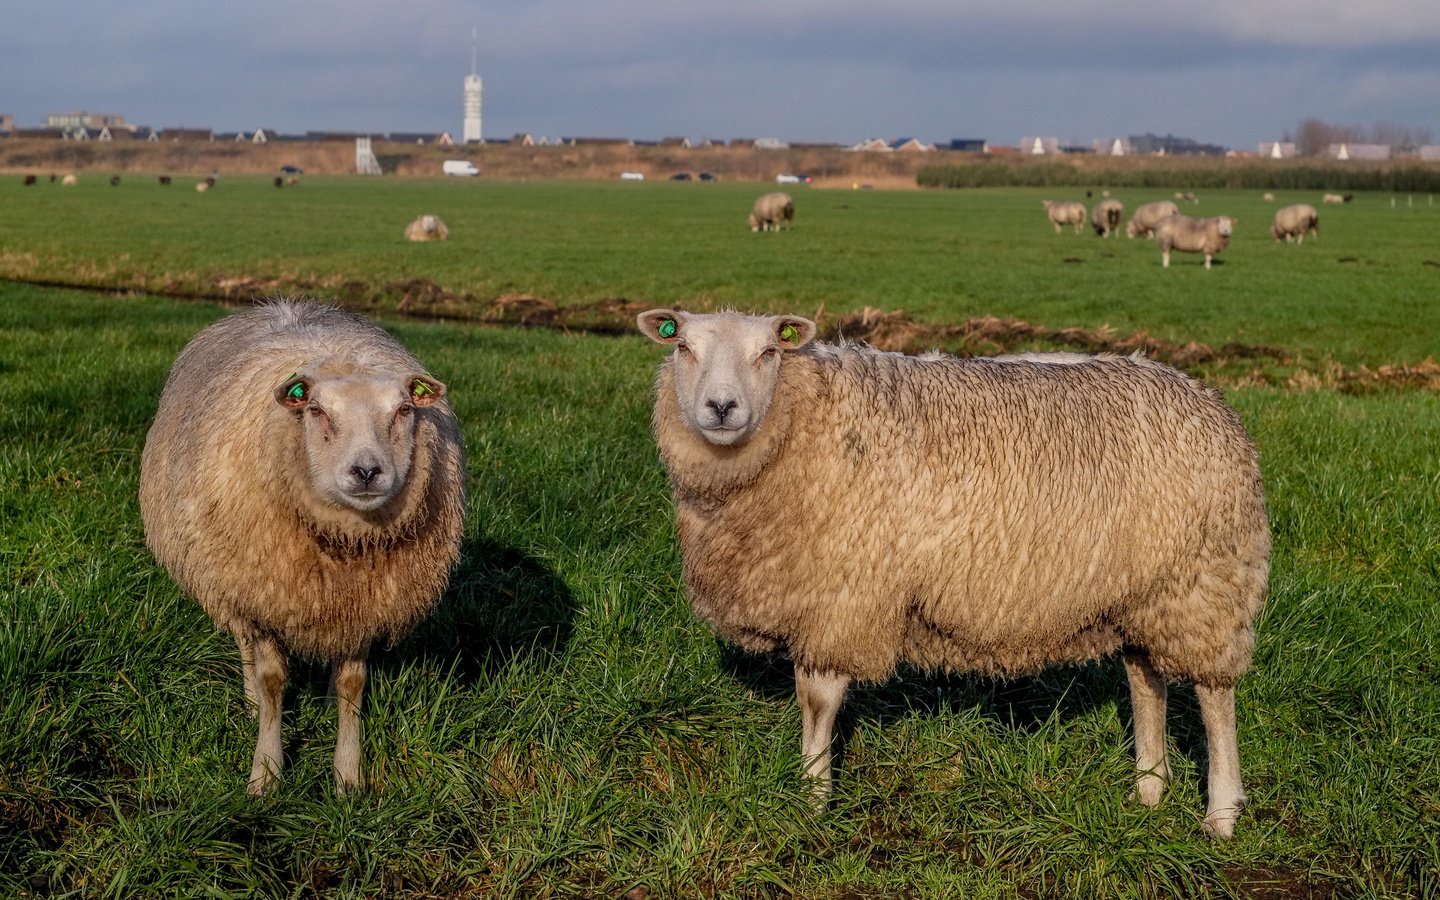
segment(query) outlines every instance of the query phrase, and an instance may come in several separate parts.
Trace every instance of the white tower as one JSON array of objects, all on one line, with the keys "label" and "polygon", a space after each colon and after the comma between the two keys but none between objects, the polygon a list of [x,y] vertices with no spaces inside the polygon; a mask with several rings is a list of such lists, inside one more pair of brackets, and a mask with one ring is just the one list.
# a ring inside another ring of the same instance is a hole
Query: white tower
[{"label": "white tower", "polygon": [[464,80],[463,121],[462,141],[467,144],[483,142],[482,135],[482,81],[476,72],[476,49],[477,30],[472,28],[472,63],[471,72]]}]

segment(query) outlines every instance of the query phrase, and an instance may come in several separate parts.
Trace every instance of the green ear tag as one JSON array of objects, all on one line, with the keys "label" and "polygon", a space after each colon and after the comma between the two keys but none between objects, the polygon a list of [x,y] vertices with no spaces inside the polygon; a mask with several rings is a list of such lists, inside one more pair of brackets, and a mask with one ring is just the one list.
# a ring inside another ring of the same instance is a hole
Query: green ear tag
[{"label": "green ear tag", "polygon": [[780,330],[779,335],[782,340],[793,343],[799,337],[799,332],[795,325],[791,324],[786,324]]},{"label": "green ear tag", "polygon": [[677,331],[677,326],[674,320],[670,319],[666,319],[659,324],[657,332],[661,338],[668,339],[674,336]]},{"label": "green ear tag", "polygon": [[287,392],[287,396],[292,399],[299,400],[305,399],[305,386],[303,382],[296,382]]},{"label": "green ear tag", "polygon": [[432,388],[425,381],[416,380],[412,385],[412,396],[418,398],[434,392]]}]

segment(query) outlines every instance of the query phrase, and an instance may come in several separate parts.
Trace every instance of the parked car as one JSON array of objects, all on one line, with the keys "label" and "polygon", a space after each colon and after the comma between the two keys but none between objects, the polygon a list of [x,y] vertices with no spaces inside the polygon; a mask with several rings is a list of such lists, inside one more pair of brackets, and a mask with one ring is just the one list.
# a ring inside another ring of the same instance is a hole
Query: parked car
[{"label": "parked car", "polygon": [[643,181],[645,178],[644,174],[640,172],[630,171],[625,171],[620,174],[621,180],[634,181]]},{"label": "parked car", "polygon": [[717,181],[719,177],[712,173],[706,172],[701,172],[698,177],[699,181]]},{"label": "parked car", "polygon": [[280,169],[280,173],[293,175],[298,174],[303,174],[303,169],[297,166],[291,165],[283,165]]},{"label": "parked car", "polygon": [[670,176],[670,180],[675,181],[691,181],[692,177],[690,173],[686,172],[679,172]]},{"label": "parked car", "polygon": [[776,176],[776,182],[780,184],[788,184],[811,183],[812,179],[810,176],[790,173],[783,173]]},{"label": "parked car", "polygon": [[445,160],[442,165],[442,170],[445,175],[450,176],[479,176],[480,170],[470,160]]}]

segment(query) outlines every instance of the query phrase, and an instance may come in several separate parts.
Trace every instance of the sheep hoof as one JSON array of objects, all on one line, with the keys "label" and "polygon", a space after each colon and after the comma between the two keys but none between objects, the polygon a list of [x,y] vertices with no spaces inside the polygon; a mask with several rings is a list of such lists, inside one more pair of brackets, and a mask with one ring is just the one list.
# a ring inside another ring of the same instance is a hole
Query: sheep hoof
[{"label": "sheep hoof", "polygon": [[1228,840],[1233,836],[1235,825],[1244,806],[1244,799],[1231,806],[1216,808],[1209,811],[1202,825],[1205,834],[1210,838],[1217,840]]},{"label": "sheep hoof", "polygon": [[1145,807],[1152,808],[1158,806],[1162,799],[1167,783],[1164,779],[1155,776],[1145,775],[1138,780],[1136,788],[1128,796],[1127,801],[1132,802],[1138,802]]},{"label": "sheep hoof", "polygon": [[271,792],[280,779],[267,769],[257,775],[253,773],[247,785],[247,794],[252,797],[261,797]]}]

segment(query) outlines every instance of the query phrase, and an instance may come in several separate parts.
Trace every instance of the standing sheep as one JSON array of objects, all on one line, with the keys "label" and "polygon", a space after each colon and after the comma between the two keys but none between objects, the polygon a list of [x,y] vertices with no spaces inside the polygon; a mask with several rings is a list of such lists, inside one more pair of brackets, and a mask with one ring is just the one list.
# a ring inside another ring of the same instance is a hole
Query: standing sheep
[{"label": "standing sheep", "polygon": [[1232,217],[1224,216],[1205,218],[1196,218],[1180,215],[1164,218],[1154,226],[1153,233],[1157,246],[1161,249],[1163,266],[1169,268],[1171,250],[1203,253],[1205,257],[1204,265],[1207,270],[1211,268],[1213,256],[1226,248],[1233,230],[1235,221]]},{"label": "standing sheep", "polygon": [[405,228],[404,235],[407,240],[414,241],[442,241],[448,239],[449,232],[444,222],[437,215],[421,215],[414,220]]},{"label": "standing sheep", "polygon": [[810,345],[815,324],[793,316],[695,315],[659,308],[639,315],[638,326],[650,339],[675,348],[656,375],[653,428],[672,486],[687,591],[694,610],[723,636],[754,652],[786,649],[794,661],[806,766],[821,800],[829,794],[833,722],[851,681],[882,682],[904,661],[923,668],[1011,677],[1060,662],[1096,659],[1123,650],[1134,706],[1139,800],[1153,807],[1170,776],[1165,747],[1166,682],[1183,679],[1195,684],[1210,749],[1206,832],[1229,838],[1242,804],[1233,686],[1251,662],[1254,622],[1266,592],[1270,540],[1256,452],[1237,416],[1213,390],[1164,365],[1138,357],[915,358],[853,346]]},{"label": "standing sheep", "polygon": [[792,226],[794,217],[794,200],[785,192],[771,192],[757,198],[748,219],[751,231],[776,231]]},{"label": "standing sheep", "polygon": [[1318,238],[1318,211],[1310,204],[1294,204],[1278,209],[1275,213],[1272,224],[1272,236],[1277,242],[1283,238],[1288,244],[1294,238],[1299,246],[1308,232]]},{"label": "standing sheep", "polygon": [[1083,204],[1073,201],[1061,201],[1041,200],[1050,222],[1054,227],[1057,234],[1061,233],[1063,225],[1072,225],[1076,234],[1081,233],[1086,217],[1086,210]]},{"label": "standing sheep", "polygon": [[361,783],[359,711],[369,649],[378,640],[395,641],[425,615],[443,590],[459,552],[464,504],[464,456],[459,429],[445,399],[446,389],[388,334],[354,314],[312,302],[280,301],[228,317],[203,330],[179,355],[167,380],[142,454],[139,501],[148,546],[176,580],[239,645],[247,701],[260,724],[248,785],[251,794],[262,794],[277,781],[282,768],[281,710],[290,654],[331,663],[339,718],[333,771],[341,791]]},{"label": "standing sheep", "polygon": [[1096,203],[1091,212],[1091,223],[1097,235],[1107,238],[1118,230],[1123,219],[1124,207],[1120,201],[1108,198]]},{"label": "standing sheep", "polygon": [[1179,207],[1171,201],[1157,201],[1138,206],[1127,225],[1127,236],[1132,239],[1138,236],[1147,237],[1152,235],[1155,224],[1167,216],[1179,214]]}]

